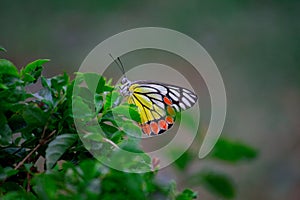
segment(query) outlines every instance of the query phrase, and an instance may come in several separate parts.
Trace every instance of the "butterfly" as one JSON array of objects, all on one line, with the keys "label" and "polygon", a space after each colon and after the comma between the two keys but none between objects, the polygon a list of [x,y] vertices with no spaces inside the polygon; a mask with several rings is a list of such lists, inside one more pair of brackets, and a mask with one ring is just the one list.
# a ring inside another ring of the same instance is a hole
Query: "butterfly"
[{"label": "butterfly", "polygon": [[192,107],[196,103],[198,98],[196,94],[190,90],[185,88],[173,85],[149,80],[145,80],[131,81],[125,76],[125,71],[120,58],[117,58],[120,64],[120,65],[116,62],[120,68],[123,72],[124,76],[121,81],[120,92],[122,96],[126,97],[129,104],[134,104],[137,108],[141,118],[141,122],[139,124],[144,134],[151,135],[157,135],[161,134],[170,129],[173,125],[176,119],[176,113],[187,109]]}]

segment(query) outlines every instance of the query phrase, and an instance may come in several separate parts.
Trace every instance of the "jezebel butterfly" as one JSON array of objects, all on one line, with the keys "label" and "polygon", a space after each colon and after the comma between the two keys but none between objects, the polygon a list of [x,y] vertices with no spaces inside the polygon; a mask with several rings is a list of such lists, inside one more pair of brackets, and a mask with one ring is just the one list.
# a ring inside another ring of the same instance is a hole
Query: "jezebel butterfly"
[{"label": "jezebel butterfly", "polygon": [[197,101],[197,95],[193,92],[185,88],[169,84],[162,83],[154,81],[141,80],[135,81],[131,81],[127,79],[123,65],[118,57],[119,64],[114,60],[121,69],[123,71],[124,77],[121,82],[120,92],[123,96],[127,98],[128,103],[136,105],[140,114],[141,118],[141,122],[139,125],[142,129],[143,133],[150,135],[157,135],[163,133],[172,127],[176,119],[176,112],[180,112],[189,108],[193,106]]}]

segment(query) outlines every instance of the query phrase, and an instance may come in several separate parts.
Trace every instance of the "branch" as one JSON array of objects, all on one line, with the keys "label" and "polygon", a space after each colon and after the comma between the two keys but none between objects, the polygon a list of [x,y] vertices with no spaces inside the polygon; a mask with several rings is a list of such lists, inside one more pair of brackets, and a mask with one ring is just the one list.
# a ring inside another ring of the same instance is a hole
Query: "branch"
[{"label": "branch", "polygon": [[40,146],[48,142],[50,137],[55,134],[56,130],[54,130],[54,132],[53,130],[45,140],[41,140],[41,141],[35,148],[31,150],[29,154],[20,162],[18,164],[15,168],[15,170],[21,167],[28,159],[33,153],[37,151],[38,148],[40,148]]}]

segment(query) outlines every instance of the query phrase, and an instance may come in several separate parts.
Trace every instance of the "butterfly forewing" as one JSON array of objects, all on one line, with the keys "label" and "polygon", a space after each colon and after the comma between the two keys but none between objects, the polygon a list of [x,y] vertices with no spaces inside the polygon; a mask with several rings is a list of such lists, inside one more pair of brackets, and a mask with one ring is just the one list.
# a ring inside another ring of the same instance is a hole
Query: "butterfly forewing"
[{"label": "butterfly forewing", "polygon": [[173,85],[167,84],[151,81],[136,81],[132,82],[128,89],[129,93],[128,99],[128,103],[133,104],[137,106],[141,116],[141,123],[140,125],[144,133],[148,135],[157,135],[162,133],[171,128],[175,121],[176,113],[187,109],[191,107],[196,103],[197,99],[196,94],[189,90],[185,88],[180,87]]}]

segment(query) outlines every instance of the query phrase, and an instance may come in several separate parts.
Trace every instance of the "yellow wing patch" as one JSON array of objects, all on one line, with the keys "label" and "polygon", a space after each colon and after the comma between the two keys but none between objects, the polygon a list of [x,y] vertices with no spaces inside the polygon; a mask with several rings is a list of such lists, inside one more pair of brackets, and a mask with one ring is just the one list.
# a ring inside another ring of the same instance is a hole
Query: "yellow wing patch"
[{"label": "yellow wing patch", "polygon": [[155,82],[137,81],[129,85],[128,90],[128,94],[123,86],[124,93],[128,95],[128,104],[135,104],[138,108],[141,118],[141,123],[139,124],[145,134],[152,135],[157,135],[162,133],[171,128],[175,120],[176,112],[189,108],[194,105],[197,100],[197,96],[192,92],[184,88],[164,84]]}]

